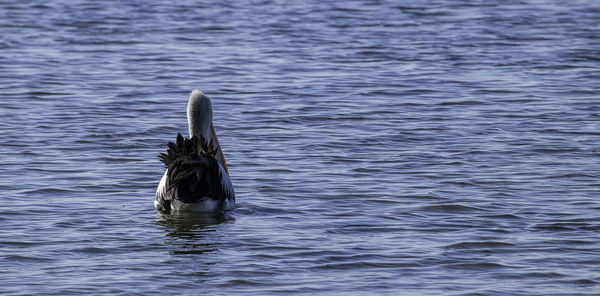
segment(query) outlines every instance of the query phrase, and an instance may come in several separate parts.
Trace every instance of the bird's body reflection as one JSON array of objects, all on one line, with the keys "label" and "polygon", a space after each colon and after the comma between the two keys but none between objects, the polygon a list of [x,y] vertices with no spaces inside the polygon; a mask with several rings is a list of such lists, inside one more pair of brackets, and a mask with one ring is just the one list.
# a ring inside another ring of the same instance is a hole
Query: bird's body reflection
[{"label": "bird's body reflection", "polygon": [[219,245],[218,240],[214,238],[216,231],[215,226],[225,222],[234,220],[233,216],[223,213],[203,213],[181,212],[171,212],[169,213],[158,213],[161,218],[154,222],[157,226],[162,226],[166,232],[165,236],[168,243],[172,244],[172,250],[168,252],[173,255],[196,254],[200,254],[217,251]]}]

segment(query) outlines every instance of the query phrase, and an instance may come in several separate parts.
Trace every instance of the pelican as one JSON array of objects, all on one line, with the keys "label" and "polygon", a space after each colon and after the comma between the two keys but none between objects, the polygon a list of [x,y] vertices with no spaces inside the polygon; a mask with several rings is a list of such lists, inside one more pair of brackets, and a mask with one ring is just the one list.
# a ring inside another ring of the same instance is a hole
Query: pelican
[{"label": "pelican", "polygon": [[158,156],[164,162],[167,168],[157,188],[154,206],[159,211],[180,211],[211,212],[234,209],[235,203],[235,196],[232,184],[229,176],[226,162],[213,125],[212,105],[210,99],[200,91],[196,89],[191,92],[187,108],[187,115],[190,139],[185,139],[179,134],[176,143],[169,143],[168,154],[162,154]]}]

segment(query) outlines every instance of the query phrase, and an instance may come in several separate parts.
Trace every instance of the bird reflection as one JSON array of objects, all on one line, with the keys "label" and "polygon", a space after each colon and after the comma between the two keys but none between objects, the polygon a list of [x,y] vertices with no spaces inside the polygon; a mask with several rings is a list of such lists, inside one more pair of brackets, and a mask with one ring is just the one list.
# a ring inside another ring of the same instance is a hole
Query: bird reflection
[{"label": "bird reflection", "polygon": [[170,213],[159,213],[160,218],[153,223],[162,227],[166,232],[166,242],[172,246],[172,250],[168,252],[173,255],[200,254],[217,251],[219,245],[214,234],[216,230],[214,226],[229,220],[233,220],[233,218],[223,213],[188,213],[175,211]]}]

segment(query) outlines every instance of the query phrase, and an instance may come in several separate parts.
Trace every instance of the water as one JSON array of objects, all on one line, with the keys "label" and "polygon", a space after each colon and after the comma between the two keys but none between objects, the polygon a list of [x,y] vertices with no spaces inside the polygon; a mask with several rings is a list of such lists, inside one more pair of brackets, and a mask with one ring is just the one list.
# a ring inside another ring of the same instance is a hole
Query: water
[{"label": "water", "polygon": [[[296,1],[235,1],[225,4],[196,3],[170,4],[163,1],[49,1],[3,1],[0,5],[0,183],[2,202],[0,209],[0,294],[80,295],[85,294],[165,294],[444,295],[600,295],[600,88],[600,3],[596,1]],[[238,209],[224,215],[159,215],[152,207],[155,189],[164,170],[156,155],[166,149],[166,142],[187,131],[185,114],[188,92],[199,87],[213,99],[215,124],[236,190]]]}]

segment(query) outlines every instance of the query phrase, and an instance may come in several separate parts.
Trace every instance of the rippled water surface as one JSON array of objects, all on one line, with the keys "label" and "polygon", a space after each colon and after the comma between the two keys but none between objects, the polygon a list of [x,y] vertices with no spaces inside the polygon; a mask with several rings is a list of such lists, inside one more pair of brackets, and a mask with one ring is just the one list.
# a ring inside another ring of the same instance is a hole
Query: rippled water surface
[{"label": "rippled water surface", "polygon": [[[417,295],[600,295],[600,1],[234,1],[223,4],[157,1],[6,1],[0,2],[0,254],[0,294],[80,295],[85,294],[198,294]],[[164,170],[156,157],[179,132],[188,132],[185,115],[188,93],[197,87],[212,97],[216,130],[225,152],[238,201],[238,209],[222,215],[161,215],[153,210],[154,191]]]}]

